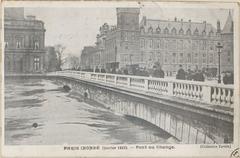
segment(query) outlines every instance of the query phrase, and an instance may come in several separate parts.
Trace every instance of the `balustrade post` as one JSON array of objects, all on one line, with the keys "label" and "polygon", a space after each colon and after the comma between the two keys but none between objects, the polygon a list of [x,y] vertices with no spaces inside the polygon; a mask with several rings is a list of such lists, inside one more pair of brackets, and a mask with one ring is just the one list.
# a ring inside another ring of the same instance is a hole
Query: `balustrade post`
[{"label": "balustrade post", "polygon": [[114,84],[117,85],[117,77],[118,76],[114,75]]},{"label": "balustrade post", "polygon": [[167,93],[169,96],[173,96],[173,90],[174,92],[173,86],[173,82],[168,82],[167,89]]},{"label": "balustrade post", "polygon": [[202,98],[205,103],[211,103],[211,86],[202,86],[202,96],[203,94]]},{"label": "balustrade post", "polygon": [[148,90],[149,80],[148,79],[144,79],[144,88],[147,92]]},{"label": "balustrade post", "polygon": [[129,77],[127,77],[127,87],[131,87],[131,78]]},{"label": "balustrade post", "polygon": [[104,74],[104,82],[107,83],[107,76],[108,75]]}]

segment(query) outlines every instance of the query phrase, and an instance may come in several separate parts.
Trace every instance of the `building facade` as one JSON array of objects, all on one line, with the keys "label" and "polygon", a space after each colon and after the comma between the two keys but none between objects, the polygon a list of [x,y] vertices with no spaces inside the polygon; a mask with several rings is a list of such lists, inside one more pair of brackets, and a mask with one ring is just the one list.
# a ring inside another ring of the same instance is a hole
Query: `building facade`
[{"label": "building facade", "polygon": [[[179,69],[179,65],[182,65],[185,70],[206,69],[217,72],[218,66],[218,55],[216,46],[219,41],[224,46],[221,55],[221,71],[233,71],[233,21],[230,11],[226,23],[222,29],[219,21],[217,21],[217,28],[215,28],[210,24],[205,21],[201,22],[197,22],[178,20],[176,17],[173,21],[167,20],[149,19],[144,16],[139,23],[139,16],[140,10],[137,8],[117,8],[117,26],[110,26],[106,23],[100,27],[100,32],[97,36],[96,48],[101,49],[99,66],[107,68],[110,63],[116,63],[118,68],[126,67],[128,65],[138,65],[139,67],[152,68],[154,63],[159,62],[166,74],[174,74]],[[84,56],[85,57],[94,55],[85,51]],[[94,66],[95,62],[94,60],[88,64]]]},{"label": "building facade", "polygon": [[4,11],[5,14],[4,19],[4,30],[5,58],[4,56],[5,63],[4,65],[5,73],[39,73],[44,71],[45,47],[44,49],[45,30],[43,21],[36,20],[35,16],[30,16],[24,17],[24,8],[5,8]]}]

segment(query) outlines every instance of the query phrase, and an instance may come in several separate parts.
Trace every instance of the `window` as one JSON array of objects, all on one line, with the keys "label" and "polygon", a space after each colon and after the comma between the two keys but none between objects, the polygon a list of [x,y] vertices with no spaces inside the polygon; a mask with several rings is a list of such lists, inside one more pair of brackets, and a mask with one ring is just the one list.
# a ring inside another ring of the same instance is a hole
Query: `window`
[{"label": "window", "polygon": [[212,36],[213,35],[213,31],[212,30],[209,32],[209,36]]},{"label": "window", "polygon": [[21,42],[19,41],[18,40],[16,44],[17,48],[20,48],[21,46]]},{"label": "window", "polygon": [[39,49],[39,42],[37,41],[35,42],[34,43],[34,49]]},{"label": "window", "polygon": [[179,31],[179,34],[182,35],[184,34],[182,27]]},{"label": "window", "polygon": [[191,55],[192,54],[188,53],[187,58],[187,62],[190,63],[191,63]]},{"label": "window", "polygon": [[172,34],[175,35],[176,35],[176,28],[173,28],[171,31]]},{"label": "window", "polygon": [[182,50],[183,48],[183,40],[179,40],[178,43],[177,49],[178,49]]},{"label": "window", "polygon": [[154,28],[150,27],[149,26],[148,33],[153,33],[153,29]]},{"label": "window", "polygon": [[159,50],[160,46],[160,40],[157,40],[156,43],[156,48],[158,48]]},{"label": "window", "polygon": [[180,55],[179,62],[182,63],[183,63],[183,53],[180,53]]},{"label": "window", "polygon": [[156,30],[156,33],[159,34],[160,34],[161,30],[159,26],[158,26]]},{"label": "window", "polygon": [[38,57],[34,57],[34,70],[36,71],[40,70],[40,58]]},{"label": "window", "polygon": [[202,33],[203,37],[204,36],[206,35],[206,31],[204,30]]},{"label": "window", "polygon": [[186,33],[187,35],[191,35],[191,30],[189,28]]},{"label": "window", "polygon": [[142,39],[140,41],[140,47],[143,48],[144,48],[145,41],[146,40]]},{"label": "window", "polygon": [[145,30],[143,26],[140,28],[141,35],[142,34],[146,33],[145,32]]},{"label": "window", "polygon": [[213,63],[213,54],[210,54],[209,57],[209,62],[212,63]]},{"label": "window", "polygon": [[5,48],[8,48],[8,42],[6,40],[5,44]]},{"label": "window", "polygon": [[199,35],[199,32],[197,28],[196,28],[194,32],[194,35]]},{"label": "window", "polygon": [[153,39],[149,40],[149,48],[152,48],[153,46],[153,40],[151,40]]},{"label": "window", "polygon": [[176,61],[176,53],[174,53],[172,54],[173,58],[172,62],[175,63]]},{"label": "window", "polygon": [[169,34],[169,32],[168,28],[165,28],[164,30],[164,34]]}]

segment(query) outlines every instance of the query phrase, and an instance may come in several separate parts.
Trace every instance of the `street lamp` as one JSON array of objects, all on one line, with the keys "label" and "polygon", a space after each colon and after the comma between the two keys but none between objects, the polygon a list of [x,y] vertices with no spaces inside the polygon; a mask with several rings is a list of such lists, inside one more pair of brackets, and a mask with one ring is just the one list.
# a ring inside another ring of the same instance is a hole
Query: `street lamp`
[{"label": "street lamp", "polygon": [[218,83],[221,83],[221,75],[220,72],[221,74],[220,67],[220,57],[221,51],[223,47],[219,41],[216,46],[218,55],[218,72],[219,70],[218,75]]}]

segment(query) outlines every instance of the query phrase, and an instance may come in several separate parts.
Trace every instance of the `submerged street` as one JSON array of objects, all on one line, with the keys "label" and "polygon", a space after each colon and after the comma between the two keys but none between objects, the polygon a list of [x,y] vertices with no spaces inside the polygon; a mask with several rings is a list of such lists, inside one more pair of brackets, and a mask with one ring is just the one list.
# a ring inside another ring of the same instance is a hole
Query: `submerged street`
[{"label": "submerged street", "polygon": [[58,85],[53,81],[37,79],[32,79],[28,80],[5,80],[5,145],[50,145],[73,144],[138,144],[156,143],[163,144],[168,143],[169,135],[160,129],[139,119],[124,116],[114,112],[97,103],[86,101],[78,94],[72,91],[68,92],[65,92],[62,87]]}]

